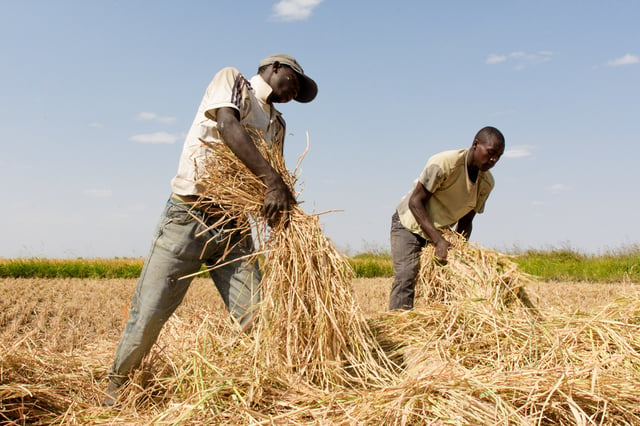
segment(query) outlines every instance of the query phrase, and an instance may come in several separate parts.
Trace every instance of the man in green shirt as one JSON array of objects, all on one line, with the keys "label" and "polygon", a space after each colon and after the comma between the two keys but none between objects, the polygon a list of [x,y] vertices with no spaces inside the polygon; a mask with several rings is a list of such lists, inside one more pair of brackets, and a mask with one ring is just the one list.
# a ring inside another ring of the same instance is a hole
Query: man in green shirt
[{"label": "man in green shirt", "polygon": [[446,264],[449,243],[443,236],[440,230],[457,224],[456,231],[468,239],[471,234],[473,217],[478,213],[482,213],[486,200],[494,186],[494,179],[489,171],[496,163],[504,152],[505,142],[504,137],[500,131],[493,127],[484,127],[476,135],[470,148],[442,152],[430,158],[415,183],[415,187],[402,198],[392,218],[390,238],[394,272],[394,279],[390,296],[390,310],[413,309],[415,289],[415,281],[419,268],[420,254],[423,247],[428,243],[434,244],[436,259],[442,264]]}]

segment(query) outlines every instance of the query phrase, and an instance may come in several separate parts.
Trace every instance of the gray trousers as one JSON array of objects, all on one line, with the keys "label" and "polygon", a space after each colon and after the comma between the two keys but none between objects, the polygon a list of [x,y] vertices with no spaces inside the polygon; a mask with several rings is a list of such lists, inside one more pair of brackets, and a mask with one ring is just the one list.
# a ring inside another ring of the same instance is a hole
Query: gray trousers
[{"label": "gray trousers", "polygon": [[114,361],[109,371],[111,382],[121,385],[126,381],[129,373],[138,367],[155,342],[163,326],[182,301],[193,278],[181,278],[200,270],[203,263],[212,266],[221,258],[228,247],[233,247],[221,263],[228,263],[211,271],[210,275],[229,311],[242,328],[249,328],[253,314],[260,299],[259,284],[261,277],[257,263],[241,258],[252,253],[253,245],[250,235],[241,235],[238,231],[230,232],[223,228],[214,228],[198,236],[206,227],[191,215],[199,216],[204,223],[208,219],[195,211],[189,212],[187,207],[169,199],[158,224],[149,253],[134,291],[129,318],[117,348]]},{"label": "gray trousers", "polygon": [[390,237],[391,253],[393,261],[394,280],[391,288],[389,310],[407,310],[412,309],[414,305],[415,287],[415,281],[420,265],[420,257],[421,251],[427,242],[424,238],[407,230],[401,223],[397,211],[392,215]]}]

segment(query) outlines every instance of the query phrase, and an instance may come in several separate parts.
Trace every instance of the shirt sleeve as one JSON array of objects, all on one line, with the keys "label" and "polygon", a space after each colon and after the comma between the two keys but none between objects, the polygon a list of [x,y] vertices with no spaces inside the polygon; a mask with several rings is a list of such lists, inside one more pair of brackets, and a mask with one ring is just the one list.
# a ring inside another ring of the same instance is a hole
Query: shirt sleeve
[{"label": "shirt sleeve", "polygon": [[477,206],[473,209],[479,214],[483,213],[485,208],[486,202],[491,192],[495,185],[495,182],[490,172],[484,172],[479,185],[478,197],[476,205]]},{"label": "shirt sleeve", "polygon": [[442,167],[438,164],[436,164],[430,159],[425,166],[418,178],[417,182],[422,183],[426,190],[433,193],[437,190],[445,179],[445,175]]},{"label": "shirt sleeve", "polygon": [[236,69],[231,67],[227,67],[219,71],[214,77],[207,89],[204,107],[205,116],[216,121],[216,111],[223,107],[229,107],[235,109],[240,112],[245,98],[247,95],[247,90],[249,83],[243,75]]}]

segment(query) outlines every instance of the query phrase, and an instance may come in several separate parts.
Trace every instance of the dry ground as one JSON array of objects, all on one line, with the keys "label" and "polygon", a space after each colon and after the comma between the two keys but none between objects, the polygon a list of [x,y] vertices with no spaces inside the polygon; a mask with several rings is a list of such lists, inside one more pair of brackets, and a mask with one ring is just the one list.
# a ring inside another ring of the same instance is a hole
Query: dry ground
[{"label": "dry ground", "polygon": [[[0,279],[0,334],[5,339],[19,339],[29,333],[43,333],[46,339],[59,345],[71,347],[92,340],[92,336],[99,336],[115,345],[128,312],[129,303],[136,279],[112,279],[98,280],[76,279]],[[570,313],[576,312],[595,313],[620,297],[637,297],[640,293],[640,284],[630,283],[605,284],[581,282],[531,282],[526,285],[527,291],[536,305],[546,310]],[[353,285],[356,297],[366,317],[373,316],[387,309],[391,278],[364,278],[354,280]],[[183,304],[190,307],[205,308],[213,312],[223,312],[224,307],[215,288],[208,278],[195,278]],[[425,302],[418,296],[416,300],[416,307]],[[179,316],[184,306],[176,312]]]},{"label": "dry ground", "polygon": [[[130,299],[136,279],[85,280],[81,279],[0,279],[0,336],[4,342],[15,341],[29,336],[50,350],[84,350],[89,347],[108,352],[114,349],[127,316]],[[533,282],[526,285],[527,290],[535,304],[545,310],[569,313],[596,313],[615,300],[624,297],[638,297],[640,293],[640,284],[628,283],[604,284],[580,282]],[[386,311],[392,279],[388,278],[355,279],[353,285],[357,301],[367,318]],[[224,315],[224,307],[215,288],[207,278],[196,278],[193,283],[182,305],[176,313],[180,317],[185,310],[204,308],[211,313]],[[425,304],[419,295],[416,300],[416,307]]]},{"label": "dry ground", "polygon": [[[544,310],[551,310],[559,312],[571,313],[575,312],[590,313],[597,313],[608,304],[619,298],[628,297],[637,297],[640,293],[640,284],[630,283],[620,283],[608,284],[581,282],[531,282],[526,285],[527,291],[534,303]],[[371,279],[358,279],[354,281],[354,289],[363,312],[368,316],[374,315],[386,309],[392,278],[373,278]],[[418,297],[416,301],[416,306],[423,304],[424,300]]]},{"label": "dry ground", "polygon": [[[27,338],[46,351],[71,353],[90,350],[96,352],[96,362],[106,369],[127,317],[130,299],[136,280],[128,279],[85,280],[80,279],[1,279],[0,284],[0,337],[5,344]],[[608,304],[622,297],[638,297],[640,293],[640,284],[627,283],[605,284],[578,282],[531,282],[525,287],[536,305],[546,310],[568,313],[597,313]],[[357,300],[366,317],[372,317],[386,310],[392,279],[388,278],[354,279],[353,286]],[[213,314],[225,315],[224,306],[215,288],[207,278],[196,278],[193,283],[182,305],[175,314],[179,317],[184,317],[188,311],[197,311],[202,308]],[[424,300],[417,296],[416,306],[424,305]]]},{"label": "dry ground", "polygon": [[[15,405],[16,398],[2,393],[2,387],[9,388],[19,381],[38,383],[55,389],[57,378],[71,370],[76,372],[77,377],[65,376],[59,386],[73,386],[83,404],[98,405],[106,382],[105,376],[125,321],[135,280],[27,279],[0,279],[0,373],[0,413],[10,410],[9,400]],[[624,297],[639,298],[640,284],[625,283],[607,284],[568,282],[534,282],[527,284],[527,290],[535,304],[547,311],[595,314],[617,299]],[[214,315],[225,315],[223,306],[214,286],[205,278],[198,278],[194,282],[183,304],[172,321],[197,327],[199,318],[191,318],[191,312],[210,312]],[[353,284],[356,297],[366,317],[373,317],[386,310],[391,282],[389,278],[356,279]],[[160,336],[159,346],[178,341],[186,348],[190,342]],[[20,358],[26,347],[31,354],[40,354],[29,359],[30,364],[21,365]],[[69,403],[52,396],[52,410]],[[27,394],[22,403],[28,405],[29,399]],[[418,297],[416,307],[425,302]],[[17,418],[16,413],[11,413],[12,418]],[[60,396],[69,392],[59,391]]]}]

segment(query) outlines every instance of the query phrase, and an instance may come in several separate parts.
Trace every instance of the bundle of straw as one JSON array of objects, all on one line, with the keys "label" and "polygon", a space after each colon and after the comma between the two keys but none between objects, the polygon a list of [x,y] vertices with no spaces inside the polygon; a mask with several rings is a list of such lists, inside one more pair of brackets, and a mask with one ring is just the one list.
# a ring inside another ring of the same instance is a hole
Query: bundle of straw
[{"label": "bundle of straw", "polygon": [[[261,288],[263,300],[257,325],[254,329],[254,362],[257,382],[279,376],[288,386],[306,384],[328,389],[334,386],[369,382],[389,378],[390,364],[371,333],[351,291],[352,270],[347,260],[322,233],[317,215],[308,215],[298,205],[292,208],[287,225],[281,224],[270,230],[261,214],[265,186],[224,144],[220,143],[212,147],[207,159],[206,176],[201,179],[206,194],[200,202],[201,208],[207,208],[208,199],[225,210],[227,222],[235,221],[237,227],[247,234],[253,233],[262,248],[256,252],[264,254],[263,266],[264,272]],[[256,146],[292,189],[297,179],[296,174],[287,171],[280,150],[270,148],[257,133],[250,133]]]},{"label": "bundle of straw", "polygon": [[608,312],[626,312],[618,317],[596,316],[545,315],[546,319],[532,318],[521,311],[515,312],[496,309],[481,303],[466,300],[425,307],[402,313],[390,313],[371,321],[371,327],[405,358],[405,370],[395,385],[364,395],[363,407],[370,400],[378,400],[376,412],[351,413],[365,423],[378,419],[385,419],[384,424],[426,423],[435,419],[446,419],[455,424],[639,424],[640,393],[634,391],[640,384],[640,336],[632,315],[625,314],[638,311],[639,301],[625,301]]},{"label": "bundle of straw", "polygon": [[436,302],[445,303],[462,300],[486,301],[496,308],[505,308],[510,307],[519,302],[518,306],[534,307],[523,287],[526,275],[519,271],[516,264],[503,254],[471,245],[459,234],[450,230],[446,230],[442,233],[451,245],[448,254],[448,263],[442,267],[435,257],[435,248],[433,244],[427,244],[422,251],[420,259],[420,268],[416,282],[416,292],[423,293],[428,303]]},{"label": "bundle of straw", "polygon": [[259,368],[280,369],[284,368],[324,388],[357,382],[364,383],[389,377],[385,373],[385,357],[368,328],[365,320],[352,294],[351,283],[353,272],[346,259],[321,232],[317,216],[308,216],[297,206],[292,212],[288,227],[273,233],[267,244],[271,248],[265,257],[262,286],[264,297],[261,320],[257,329],[256,342],[260,342],[256,355],[264,364]]}]

